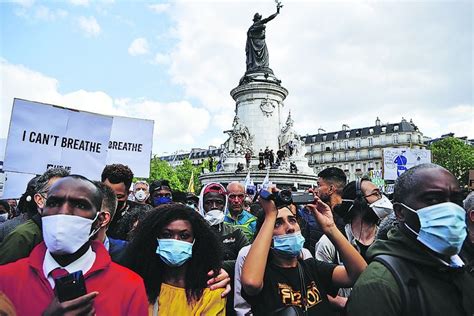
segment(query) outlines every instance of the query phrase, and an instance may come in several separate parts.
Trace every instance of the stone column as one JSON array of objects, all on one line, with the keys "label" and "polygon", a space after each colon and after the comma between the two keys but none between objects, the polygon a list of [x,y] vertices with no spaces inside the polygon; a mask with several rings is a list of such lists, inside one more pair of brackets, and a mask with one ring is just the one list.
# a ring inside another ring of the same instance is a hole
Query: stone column
[{"label": "stone column", "polygon": [[262,79],[243,83],[231,90],[230,94],[236,102],[236,113],[242,125],[246,126],[253,137],[253,156],[258,155],[260,149],[264,150],[267,146],[275,152],[279,149],[278,136],[280,134],[281,122],[280,115],[283,102],[288,94],[287,90],[273,80],[268,80]]}]

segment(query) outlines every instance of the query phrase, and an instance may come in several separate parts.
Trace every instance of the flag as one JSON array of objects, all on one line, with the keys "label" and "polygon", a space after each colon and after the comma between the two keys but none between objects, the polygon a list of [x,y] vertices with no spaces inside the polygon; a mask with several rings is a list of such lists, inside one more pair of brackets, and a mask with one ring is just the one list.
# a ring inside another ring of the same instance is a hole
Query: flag
[{"label": "flag", "polygon": [[187,190],[188,193],[195,193],[194,184],[194,176],[193,171],[192,171],[189,182]]},{"label": "flag", "polygon": [[250,174],[250,170],[249,170],[246,177],[244,181],[244,186],[246,191],[247,187],[251,184]]},{"label": "flag", "polygon": [[272,184],[269,179],[269,169],[267,169],[267,173],[266,176],[263,181],[261,187],[262,185],[262,189],[267,190],[268,190],[268,189],[271,185]]}]

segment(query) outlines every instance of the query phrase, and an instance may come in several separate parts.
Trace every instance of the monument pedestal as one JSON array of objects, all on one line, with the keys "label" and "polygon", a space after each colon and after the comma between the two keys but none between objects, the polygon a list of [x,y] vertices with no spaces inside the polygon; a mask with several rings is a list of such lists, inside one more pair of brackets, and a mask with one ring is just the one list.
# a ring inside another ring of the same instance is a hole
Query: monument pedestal
[{"label": "monument pedestal", "polygon": [[[269,178],[271,182],[281,189],[290,189],[295,186],[297,189],[302,190],[312,187],[316,187],[317,176],[313,173],[310,174],[306,173],[290,173],[284,170],[270,169],[269,174]],[[213,182],[218,182],[224,185],[234,181],[244,182],[248,171],[244,169],[244,171],[236,173],[234,172],[216,172],[200,174],[199,179],[203,185]],[[267,174],[267,170],[251,170],[251,178],[256,185],[262,183]]]},{"label": "monument pedestal", "polygon": [[247,81],[233,89],[230,93],[236,103],[236,107],[235,112],[241,124],[248,128],[249,132],[253,136],[251,148],[253,156],[258,155],[259,151],[268,148],[273,149],[275,153],[279,149],[278,136],[280,134],[281,110],[283,106],[283,102],[288,94],[288,90],[281,86],[278,79],[273,74],[261,73],[253,73],[252,76],[245,76],[241,81],[246,81],[243,79],[247,77]]}]

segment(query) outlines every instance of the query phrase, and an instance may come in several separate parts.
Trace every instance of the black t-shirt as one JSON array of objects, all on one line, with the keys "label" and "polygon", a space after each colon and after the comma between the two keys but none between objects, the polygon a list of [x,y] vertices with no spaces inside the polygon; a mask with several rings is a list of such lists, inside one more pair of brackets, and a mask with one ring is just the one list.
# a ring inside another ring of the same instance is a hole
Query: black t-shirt
[{"label": "black t-shirt", "polygon": [[[248,296],[242,288],[242,296],[252,307],[252,311],[254,315],[271,315],[273,311],[286,306],[292,305],[301,306],[301,285],[298,268],[285,268],[279,267],[269,261],[265,270],[263,289],[255,296]],[[338,289],[332,286],[332,278],[333,270],[337,265],[320,261],[312,258],[300,262],[304,272],[304,280],[306,288],[308,307],[308,315],[336,315],[329,304],[326,294],[336,296]]]}]

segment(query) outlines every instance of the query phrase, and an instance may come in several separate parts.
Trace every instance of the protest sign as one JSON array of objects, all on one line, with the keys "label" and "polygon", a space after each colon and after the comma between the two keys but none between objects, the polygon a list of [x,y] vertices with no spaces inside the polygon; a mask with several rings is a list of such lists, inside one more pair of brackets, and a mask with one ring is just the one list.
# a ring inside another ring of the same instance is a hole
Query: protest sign
[{"label": "protest sign", "polygon": [[68,169],[71,173],[80,174],[92,179],[99,179],[107,157],[107,147],[110,136],[113,118],[108,116],[79,111],[46,104],[19,99],[15,99],[13,105],[4,163],[4,170],[9,171],[34,174],[41,174],[49,168],[59,166]]},{"label": "protest sign", "polygon": [[419,164],[431,162],[431,151],[424,149],[398,148],[383,148],[383,175],[385,180],[395,180],[404,172],[410,168]]},{"label": "protest sign", "polygon": [[1,195],[0,194],[1,199],[19,199],[26,189],[28,183],[32,178],[36,176],[35,174],[31,174],[12,172],[5,172],[3,175],[5,176],[4,189]]},{"label": "protest sign", "polygon": [[120,163],[129,166],[133,172],[135,177],[148,178],[150,169],[150,163],[152,148],[154,121],[148,120],[120,117],[115,116],[113,120],[112,130],[108,147],[107,164]]}]

